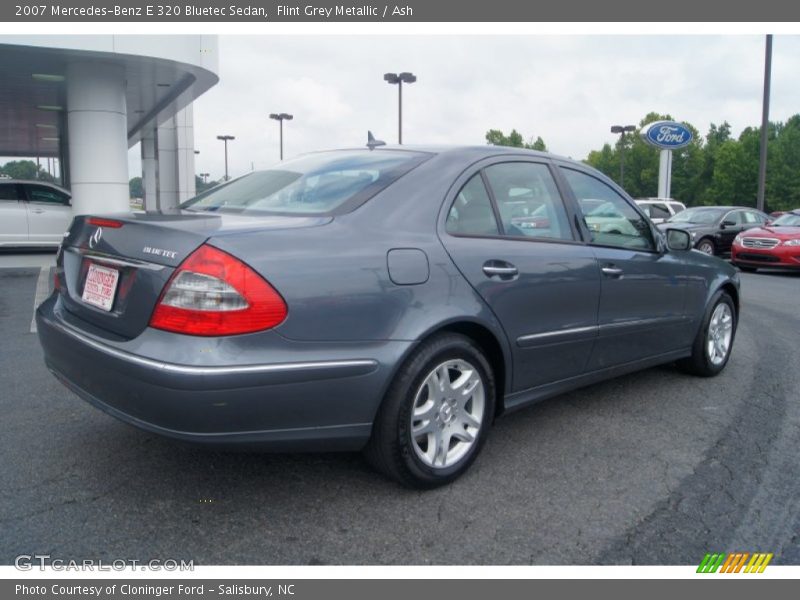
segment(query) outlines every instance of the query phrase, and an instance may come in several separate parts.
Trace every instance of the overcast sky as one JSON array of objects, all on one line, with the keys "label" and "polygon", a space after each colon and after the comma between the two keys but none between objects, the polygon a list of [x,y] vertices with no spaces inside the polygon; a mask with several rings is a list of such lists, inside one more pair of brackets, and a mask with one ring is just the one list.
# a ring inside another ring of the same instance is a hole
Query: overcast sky
[{"label": "overcast sky", "polygon": [[[616,137],[608,132],[611,124],[637,124],[650,110],[669,114],[706,132],[710,123],[728,120],[736,136],[746,126],[760,124],[764,52],[764,36],[409,36],[260,36],[238,35],[219,37],[219,83],[195,102],[195,147],[200,151],[195,168],[217,180],[224,171],[222,143],[215,139],[220,133],[237,136],[229,146],[231,176],[272,165],[278,160],[278,124],[268,119],[269,112],[290,112],[296,118],[285,124],[285,153],[287,157],[313,150],[364,145],[368,129],[391,144],[397,141],[397,87],[386,84],[381,77],[388,71],[413,71],[419,81],[404,87],[404,139],[405,143],[483,144],[487,129],[518,130],[526,137],[541,135],[552,152],[580,159]],[[783,120],[800,111],[800,36],[777,36],[774,40],[771,120]],[[138,145],[130,153],[131,176],[139,175]]]}]

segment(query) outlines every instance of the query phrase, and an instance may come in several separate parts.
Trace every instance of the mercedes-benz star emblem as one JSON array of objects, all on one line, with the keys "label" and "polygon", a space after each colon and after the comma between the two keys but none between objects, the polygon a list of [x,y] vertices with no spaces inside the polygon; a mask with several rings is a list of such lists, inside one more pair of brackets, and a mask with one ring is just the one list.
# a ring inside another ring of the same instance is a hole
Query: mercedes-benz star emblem
[{"label": "mercedes-benz star emblem", "polygon": [[89,241],[89,247],[93,249],[98,245],[102,237],[102,228],[98,227],[96,231],[90,236]]}]

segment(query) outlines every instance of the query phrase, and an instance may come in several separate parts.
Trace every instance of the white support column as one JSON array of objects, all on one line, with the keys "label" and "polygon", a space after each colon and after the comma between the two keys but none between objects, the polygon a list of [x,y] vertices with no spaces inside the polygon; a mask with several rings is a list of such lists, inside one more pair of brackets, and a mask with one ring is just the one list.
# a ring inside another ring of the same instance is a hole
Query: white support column
[{"label": "white support column", "polygon": [[66,102],[70,179],[74,214],[123,212],[130,211],[127,160],[127,115],[125,89],[125,70],[123,66],[97,62],[80,62],[69,64],[67,69]]},{"label": "white support column", "polygon": [[156,134],[156,127],[147,127],[142,131],[140,144],[141,150],[142,177],[143,199],[143,208],[147,211],[157,211],[159,206],[157,192],[158,174]]},{"label": "white support column", "polygon": [[191,105],[181,111],[157,128],[157,147],[156,154],[158,174],[158,206],[159,210],[167,211],[174,210],[179,204],[195,195],[195,181],[193,119],[193,112]]},{"label": "white support column", "polygon": [[196,188],[195,179],[195,163],[193,125],[193,108],[191,104],[177,113],[175,117],[177,144],[178,176],[178,201],[183,202],[194,196]]},{"label": "white support column", "polygon": [[178,160],[177,139],[175,117],[171,118],[157,128],[157,153],[158,175],[157,184],[158,192],[158,209],[168,211],[173,210],[177,207],[179,200]]}]

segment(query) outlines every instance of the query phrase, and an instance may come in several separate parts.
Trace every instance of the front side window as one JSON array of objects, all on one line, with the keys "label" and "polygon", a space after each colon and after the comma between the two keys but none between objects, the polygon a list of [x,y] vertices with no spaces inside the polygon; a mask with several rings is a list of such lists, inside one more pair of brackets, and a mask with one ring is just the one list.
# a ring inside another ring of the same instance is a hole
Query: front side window
[{"label": "front side window", "polygon": [[562,172],[577,198],[586,225],[592,237],[591,242],[601,245],[633,249],[653,250],[655,246],[648,221],[640,214],[619,194],[612,188],[598,179],[582,172],[567,168],[561,168]]},{"label": "front side window", "polygon": [[308,155],[282,163],[279,168],[254,172],[212,189],[185,202],[181,208],[196,211],[233,212],[239,214],[281,214],[296,215],[327,214],[347,204],[357,206],[387,187],[397,179],[429,157],[424,153],[400,151],[365,151],[327,152]]},{"label": "front side window", "polygon": [[505,235],[519,237],[551,238],[569,240],[573,239],[566,211],[552,175],[547,165],[538,163],[511,162],[492,165],[485,169],[488,182],[497,204]]},{"label": "front side window", "polygon": [[499,235],[499,230],[490,199],[480,174],[476,174],[464,185],[455,200],[448,214],[446,225],[446,231],[451,234],[460,235],[495,236]]},{"label": "front side window", "polygon": [[754,224],[759,225],[764,223],[769,220],[767,216],[761,213],[753,211],[747,211],[744,215],[745,223],[749,225],[750,224]]},{"label": "front side window", "polygon": [[65,205],[68,204],[69,197],[65,194],[46,186],[36,185],[29,185],[27,188],[30,202]]},{"label": "front side window", "polygon": [[742,211],[733,211],[724,216],[722,223],[727,225],[730,224],[731,226],[743,224],[743,215]]}]

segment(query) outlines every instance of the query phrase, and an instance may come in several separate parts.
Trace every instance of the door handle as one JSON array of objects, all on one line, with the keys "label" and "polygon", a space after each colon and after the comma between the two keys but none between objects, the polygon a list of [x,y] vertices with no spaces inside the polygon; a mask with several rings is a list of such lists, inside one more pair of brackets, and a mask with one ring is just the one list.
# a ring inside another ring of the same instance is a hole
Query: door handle
[{"label": "door handle", "polygon": [[41,214],[45,212],[43,209],[35,208],[30,211],[36,214]]},{"label": "door handle", "polygon": [[512,277],[518,275],[518,268],[509,263],[501,261],[487,261],[483,266],[483,272],[489,277],[497,276],[502,277]]},{"label": "door handle", "polygon": [[601,268],[602,273],[607,276],[611,277],[620,278],[623,274],[623,269],[611,265],[609,266],[605,266]]}]

